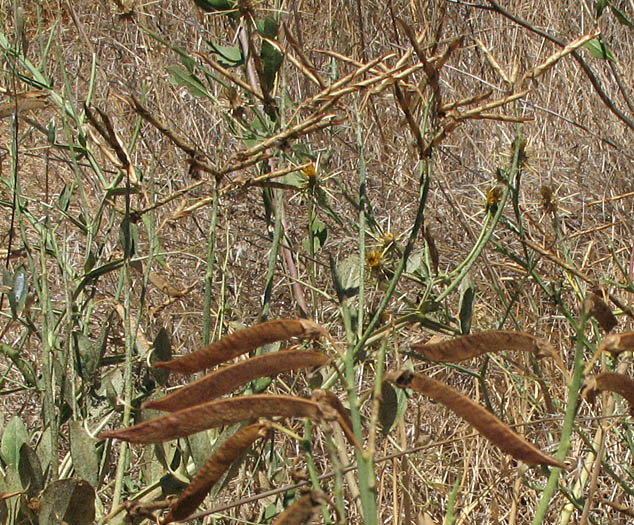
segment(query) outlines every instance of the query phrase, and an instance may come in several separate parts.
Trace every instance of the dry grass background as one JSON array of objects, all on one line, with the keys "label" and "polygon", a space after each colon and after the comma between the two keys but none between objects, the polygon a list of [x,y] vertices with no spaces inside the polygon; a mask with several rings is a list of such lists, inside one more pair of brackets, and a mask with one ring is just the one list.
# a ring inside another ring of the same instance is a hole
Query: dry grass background
[{"label": "dry grass background", "polygon": [[[177,209],[212,195],[212,176],[190,172],[186,156],[152,126],[142,121],[122,97],[144,95],[149,110],[199,148],[218,167],[245,145],[231,127],[230,107],[220,84],[209,86],[220,103],[197,97],[171,82],[166,67],[178,64],[178,56],[141,29],[145,27],[189,53],[208,53],[207,39],[229,46],[237,31],[224,15],[206,15],[190,1],[136,2],[127,16],[107,2],[27,1],[22,4],[27,16],[28,57],[36,63],[51,34],[52,43],[45,69],[55,91],[80,111],[89,89],[92,57],[97,58],[92,105],[107,114],[125,145],[139,132],[131,159],[150,202],[161,200],[199,181],[199,185],[149,213],[161,254],[151,268],[185,296],[171,297],[131,273],[129,313],[138,325],[140,347],[166,327],[176,354],[200,347],[211,209],[208,205],[176,220]],[[629,306],[634,288],[618,267],[628,268],[632,251],[633,178],[632,131],[607,109],[576,62],[569,55],[533,83],[514,110],[532,119],[522,125],[526,155],[518,201],[527,239],[599,282]],[[342,342],[346,339],[329,268],[329,256],[340,262],[358,253],[358,211],[343,195],[358,196],[361,160],[356,138],[359,125],[367,177],[367,197],[376,225],[367,237],[368,251],[384,249],[384,235],[391,233],[402,249],[417,212],[419,158],[414,139],[390,88],[372,96],[360,110],[362,96],[350,95],[331,109],[342,122],[298,140],[312,152],[322,185],[341,224],[320,210],[329,238],[315,259],[316,310],[310,288],[310,262],[302,245],[307,236],[307,192],[296,189],[284,190],[285,232],[311,316]],[[508,76],[516,66],[521,73],[544,61],[559,48],[498,14],[465,2],[431,1],[360,2],[299,0],[295,2],[253,2],[257,14],[271,13],[287,24],[324,79],[350,73],[353,67],[322,52],[327,49],[363,63],[387,53],[404,54],[411,44],[393,17],[407,21],[427,46],[439,41],[441,50],[458,35],[466,37],[440,74],[440,86],[445,100],[459,100],[491,88],[496,99],[509,90],[476,41],[482,40]],[[376,465],[380,522],[385,523],[442,523],[456,479],[455,523],[531,523],[546,476],[538,469],[522,469],[444,409],[423,400],[413,402],[400,423],[376,444],[379,458],[423,444],[427,447]],[[84,157],[75,169],[63,144],[76,139],[78,129],[64,130],[59,108],[51,103],[48,108],[21,114],[17,169],[29,210],[40,220],[48,208],[56,244],[47,262],[48,284],[55,316],[75,317],[56,344],[66,349],[76,331],[95,341],[116,300],[120,272],[107,273],[68,311],[68,272],[61,271],[60,261],[80,275],[91,250],[102,264],[122,256],[119,234],[123,197],[105,203],[102,223],[90,243],[55,205],[61,190],[81,178],[83,196],[74,192],[67,215],[95,217],[104,195],[103,185]],[[495,172],[510,163],[515,124],[489,120],[470,120],[434,149],[433,175],[424,217],[438,249],[441,274],[450,272],[470,251],[486,217],[485,194],[497,182]],[[524,269],[490,242],[469,275],[477,290],[471,331],[517,329],[549,338],[571,371],[574,357],[574,325],[560,306],[576,314],[587,285],[556,262],[531,249],[539,276],[560,300],[559,306]],[[260,320],[274,225],[267,220],[260,187],[222,191],[214,237],[216,262],[211,282],[212,333],[216,336]],[[485,374],[491,405],[506,422],[521,424],[519,432],[554,455],[566,405],[567,382],[553,363],[543,364],[544,381],[559,411],[550,414],[528,358],[492,359]],[[290,472],[304,469],[300,447],[279,437],[273,448],[265,446],[262,464],[250,457],[235,480],[208,505],[210,509],[293,481]],[[567,43],[595,28],[594,6],[589,2],[507,1],[506,9]],[[27,262],[18,230],[9,246],[12,193],[10,118],[2,120],[1,253],[10,271]],[[36,389],[22,389],[19,374],[2,361],[4,422],[21,413],[35,445],[41,435],[41,399]],[[618,403],[615,417],[606,419],[605,461],[632,494],[631,433],[625,407]],[[634,74],[632,29],[606,13],[598,23],[617,60],[613,65],[631,101]],[[633,499],[605,470],[598,477],[589,519],[595,523],[628,523],[632,518],[599,501],[605,499],[629,507]],[[301,316],[288,266],[279,254],[268,318]],[[35,333],[23,339],[29,327],[13,322],[6,298],[2,304],[2,340],[11,345],[23,344],[22,354],[38,371],[43,347]],[[388,332],[387,369],[397,369],[407,358],[408,343],[427,339],[436,332],[413,322]],[[472,377],[444,365],[412,361],[416,368],[446,381],[483,404],[482,385]],[[293,105],[312,96],[319,89],[286,61],[274,93],[278,100],[285,85]],[[377,270],[366,270],[367,317],[378,307],[395,262],[386,256]],[[610,65],[582,49],[581,53],[614,103],[631,117]],[[279,496],[234,507],[215,516],[216,522],[257,523],[268,504],[283,506]],[[421,299],[422,285],[408,282],[390,304],[380,325],[387,328]],[[509,201],[492,239],[499,245],[522,256],[525,252],[517,234],[507,226],[517,222]],[[561,483],[571,491],[589,449],[575,431],[567,460],[571,467]],[[65,407],[93,429],[108,413],[102,402],[84,400]],[[429,317],[455,332],[459,295],[456,290]],[[605,405],[581,406],[576,425],[592,439],[600,423],[593,416],[606,415]],[[141,450],[133,450],[124,494],[136,495],[143,487]],[[372,389],[375,344],[357,368],[359,393]],[[115,459],[111,457],[99,495],[105,515],[112,501]],[[106,356],[123,356],[126,339],[119,319],[107,343]],[[11,72],[11,56],[4,53],[4,90],[34,91]],[[316,432],[313,447],[319,472],[330,471],[326,441]],[[112,180],[118,169],[87,139],[106,181]],[[562,490],[553,499],[544,523],[559,523],[565,501]],[[3,1],[3,33],[13,42],[13,6]],[[140,356],[134,366],[135,392],[141,392],[148,373]],[[279,391],[308,392],[308,384],[289,379],[274,384]],[[147,229],[139,228],[138,255],[147,256],[152,248]],[[219,184],[227,189],[232,178],[258,176],[258,166],[224,177]],[[57,145],[52,146],[40,130],[55,118]],[[37,253],[41,238],[27,225],[24,237]],[[68,449],[68,428],[60,428],[60,461]],[[626,1],[613,3],[634,19],[634,5]],[[130,199],[134,211],[147,205],[139,193]],[[620,314],[619,332],[632,328],[631,318]],[[546,210],[544,192],[551,191],[556,212]],[[361,523],[356,507],[350,505],[348,523]],[[420,70],[407,80],[412,87],[424,77]],[[79,396],[81,380],[66,368]],[[586,336],[595,344],[600,331],[588,329]],[[37,303],[32,309],[37,328],[40,316]],[[438,294],[445,284],[438,280],[431,293]],[[483,361],[468,363],[477,374]],[[579,509],[570,522],[579,523]],[[422,107],[414,116],[422,122]]]}]

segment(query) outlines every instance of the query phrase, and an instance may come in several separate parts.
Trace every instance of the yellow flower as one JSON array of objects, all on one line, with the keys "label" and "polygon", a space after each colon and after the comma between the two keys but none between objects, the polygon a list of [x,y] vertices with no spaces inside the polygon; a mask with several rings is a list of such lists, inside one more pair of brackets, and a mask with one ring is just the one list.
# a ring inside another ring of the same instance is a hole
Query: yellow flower
[{"label": "yellow flower", "polygon": [[316,170],[314,164],[311,163],[310,165],[302,169],[302,173],[309,179],[311,180],[315,179],[317,175]]},{"label": "yellow flower", "polygon": [[368,266],[372,269],[376,268],[377,267],[381,264],[382,254],[380,251],[371,251],[366,254],[366,262]]}]

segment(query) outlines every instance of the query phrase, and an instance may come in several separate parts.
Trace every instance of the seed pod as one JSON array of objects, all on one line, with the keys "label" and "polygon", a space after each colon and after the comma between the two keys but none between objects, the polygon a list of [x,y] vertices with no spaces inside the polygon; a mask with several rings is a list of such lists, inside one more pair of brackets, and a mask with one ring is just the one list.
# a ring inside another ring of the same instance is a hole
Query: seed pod
[{"label": "seed pod", "polygon": [[385,378],[401,388],[409,388],[424,394],[441,403],[468,422],[482,435],[505,452],[526,463],[532,464],[556,466],[565,469],[565,464],[545,454],[538,449],[483,407],[464,395],[441,382],[410,371],[387,373]]},{"label": "seed pod", "polygon": [[552,357],[556,355],[554,347],[545,339],[536,337],[527,333],[511,331],[488,331],[463,336],[450,340],[432,344],[415,344],[411,347],[421,353],[428,359],[436,361],[453,362],[458,362],[476,357],[489,352],[498,352],[506,349],[511,350],[530,352],[534,353],[537,358]]},{"label": "seed pod", "polygon": [[280,319],[262,323],[233,333],[199,350],[175,359],[154,363],[155,367],[165,368],[175,372],[186,374],[192,374],[232,359],[266,344],[288,339],[292,337],[315,338],[326,335],[325,330],[317,324],[309,320],[303,319]]}]

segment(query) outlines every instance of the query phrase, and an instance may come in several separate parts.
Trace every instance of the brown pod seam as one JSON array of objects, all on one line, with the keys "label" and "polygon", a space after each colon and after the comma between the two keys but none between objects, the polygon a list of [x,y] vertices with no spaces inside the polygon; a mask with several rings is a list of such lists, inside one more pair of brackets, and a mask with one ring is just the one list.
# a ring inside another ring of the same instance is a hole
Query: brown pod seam
[{"label": "brown pod seam", "polygon": [[206,403],[168,414],[164,416],[143,422],[125,429],[105,431],[99,435],[99,439],[110,438],[116,438],[135,443],[156,443],[184,437],[207,429],[228,425],[255,418],[282,417],[299,418],[306,417],[317,422],[321,416],[321,411],[319,405],[313,401],[292,396],[259,394],[255,395],[215,400]]},{"label": "brown pod seam", "polygon": [[162,398],[145,403],[144,407],[158,410],[175,411],[201,404],[231,392],[250,381],[262,377],[271,376],[296,369],[320,366],[325,364],[330,360],[327,356],[317,351],[299,350],[286,350],[261,355],[223,367],[177,390]]},{"label": "brown pod seam", "polygon": [[559,467],[565,469],[566,465],[554,458],[543,453],[486,409],[469,398],[441,382],[413,372],[405,371],[387,373],[385,378],[402,388],[410,388],[424,394],[441,403],[468,422],[481,434],[503,451],[528,464],[547,465]]},{"label": "brown pod seam", "polygon": [[608,391],[616,393],[620,395],[627,400],[630,406],[630,414],[634,417],[634,380],[626,375],[613,372],[607,372],[587,377],[584,382],[581,393],[582,397],[588,400],[589,403],[593,404],[597,393],[603,391]]},{"label": "brown pod seam", "polygon": [[320,489],[315,489],[301,497],[296,501],[276,518],[272,525],[306,525],[312,522],[316,512],[322,504],[326,502],[325,494]]},{"label": "brown pod seam", "polygon": [[415,344],[410,347],[421,353],[428,359],[435,361],[452,362],[459,362],[473,358],[489,352],[498,352],[506,349],[513,350],[531,352],[538,358],[555,356],[555,348],[545,339],[536,337],[527,333],[512,331],[488,331],[463,336],[451,340],[430,344]]},{"label": "brown pod seam", "polygon": [[177,500],[171,504],[169,512],[160,522],[164,524],[185,519],[197,509],[211,489],[221,478],[224,473],[256,440],[267,436],[269,432],[267,423],[258,423],[243,428],[224,442],[220,447],[205,463]]},{"label": "brown pod seam", "polygon": [[157,362],[153,366],[184,374],[192,374],[224,362],[264,345],[294,337],[315,338],[326,335],[324,329],[312,321],[304,319],[281,319],[264,322],[233,333],[199,350],[168,361]]},{"label": "brown pod seam", "polygon": [[609,334],[604,337],[599,347],[600,350],[610,352],[614,354],[618,354],[627,351],[634,351],[634,332],[625,332],[627,333],[615,334]]}]

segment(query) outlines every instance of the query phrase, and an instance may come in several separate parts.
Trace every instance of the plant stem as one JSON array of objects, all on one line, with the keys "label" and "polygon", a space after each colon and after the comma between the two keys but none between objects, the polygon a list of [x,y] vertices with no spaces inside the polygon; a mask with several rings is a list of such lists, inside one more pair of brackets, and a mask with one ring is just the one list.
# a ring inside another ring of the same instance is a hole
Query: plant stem
[{"label": "plant stem", "polygon": [[215,261],[215,244],[218,204],[219,199],[218,196],[217,185],[214,181],[212,192],[213,199],[212,203],[211,216],[207,239],[208,245],[206,268],[204,287],[204,299],[202,341],[204,346],[208,345],[211,340],[211,314],[213,277]]},{"label": "plant stem", "polygon": [[[587,318],[587,314],[584,309],[581,314],[581,318],[576,327],[576,345],[574,369],[569,389],[568,400],[559,448],[555,457],[560,461],[564,460],[570,446],[571,438],[577,407],[577,402],[582,381],[583,363],[583,356],[585,347],[585,343],[584,331]],[[550,501],[556,490],[561,469],[557,467],[553,467],[539,503],[533,521],[533,525],[540,525],[543,521],[549,506]]]}]

